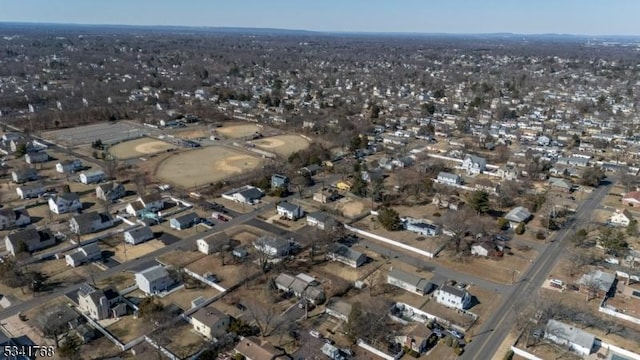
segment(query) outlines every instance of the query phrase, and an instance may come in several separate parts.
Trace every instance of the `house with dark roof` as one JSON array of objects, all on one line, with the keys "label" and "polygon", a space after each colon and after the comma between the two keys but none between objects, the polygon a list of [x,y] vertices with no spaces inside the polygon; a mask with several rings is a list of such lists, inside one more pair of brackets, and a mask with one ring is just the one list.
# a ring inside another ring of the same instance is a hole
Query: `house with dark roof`
[{"label": "house with dark roof", "polygon": [[96,242],[92,242],[94,243],[87,244],[77,249],[71,253],[66,255],[65,256],[66,263],[68,266],[75,267],[98,260],[102,259],[102,251]]},{"label": "house with dark roof", "polygon": [[69,228],[72,233],[82,235],[101,231],[114,225],[115,221],[109,213],[100,213],[94,211],[75,215],[69,220]]},{"label": "house with dark roof", "polygon": [[126,191],[124,185],[114,182],[110,182],[101,184],[96,187],[96,197],[104,201],[113,202],[125,196]]},{"label": "house with dark roof", "polygon": [[39,151],[41,152],[33,152],[25,154],[24,158],[25,158],[26,163],[30,164],[41,163],[46,162],[50,160],[50,156],[45,152],[43,151]]},{"label": "house with dark roof", "polygon": [[465,170],[470,174],[479,174],[485,171],[487,162],[485,158],[471,154],[467,154],[464,159],[461,167]]},{"label": "house with dark roof", "polygon": [[397,343],[419,354],[423,354],[437,343],[438,338],[436,334],[426,326],[423,324],[415,324],[406,334],[397,336],[395,338]]},{"label": "house with dark roof", "polygon": [[297,297],[305,299],[316,305],[323,303],[326,299],[324,291],[318,281],[314,278],[306,274],[301,273],[295,276],[284,273],[280,273],[274,282],[277,288],[284,292],[293,294]]},{"label": "house with dark roof", "polygon": [[342,299],[338,298],[330,298],[326,303],[324,312],[329,315],[348,324],[348,320],[351,313],[352,308],[352,304]]},{"label": "house with dark roof", "polygon": [[276,208],[278,215],[285,218],[289,220],[297,220],[303,216],[304,212],[300,206],[295,204],[290,203],[285,201],[280,201]]},{"label": "house with dark roof", "polygon": [[56,164],[56,171],[59,173],[73,173],[82,169],[83,166],[81,160],[77,159],[72,159],[74,160],[64,160]]},{"label": "house with dark roof", "polygon": [[62,214],[76,211],[82,209],[83,206],[78,195],[75,193],[72,192],[68,193],[64,193],[50,197],[48,201],[49,209],[53,212],[57,214]]},{"label": "house with dark roof", "polygon": [[264,236],[255,240],[253,244],[256,249],[257,250],[273,258],[281,257],[289,254],[293,248],[293,244],[290,240],[278,237],[268,236]]},{"label": "house with dark roof", "polygon": [[235,353],[241,354],[247,360],[265,360],[288,359],[290,358],[284,354],[284,351],[276,348],[269,342],[261,342],[257,337],[241,337],[241,339],[234,349]]},{"label": "house with dark roof", "polygon": [[367,256],[360,252],[352,249],[342,244],[333,243],[329,245],[326,254],[327,258],[333,261],[337,261],[352,267],[356,268],[362,265],[366,262]]},{"label": "house with dark roof", "polygon": [[90,171],[84,172],[79,175],[79,179],[81,183],[86,184],[100,183],[106,179],[106,176],[104,172],[100,170],[93,170],[95,171]]},{"label": "house with dark roof", "polygon": [[231,241],[228,235],[224,232],[220,232],[197,240],[196,243],[198,251],[208,255],[222,251],[223,247],[231,245]]},{"label": "house with dark roof", "polygon": [[440,226],[429,222],[425,220],[421,220],[408,218],[403,221],[403,225],[405,230],[413,232],[423,236],[430,236],[430,237],[439,235],[442,231]]},{"label": "house with dark roof", "polygon": [[56,241],[55,238],[49,229],[38,230],[31,228],[12,233],[5,236],[5,244],[6,250],[14,256],[22,251],[33,252],[55,245]]},{"label": "house with dark roof", "polygon": [[258,203],[264,195],[263,191],[255,187],[247,186],[247,187],[234,193],[232,196],[233,200],[237,202],[248,204],[252,205]]},{"label": "house with dark roof", "polygon": [[325,212],[321,211],[317,211],[306,215],[307,225],[315,227],[322,230],[331,229],[338,225],[338,223],[332,216]]},{"label": "house with dark roof", "polygon": [[16,187],[16,192],[20,199],[26,199],[35,198],[47,192],[46,189],[42,183],[36,182],[38,183],[27,184],[29,185],[23,185]]},{"label": "house with dark roof", "polygon": [[26,168],[24,169],[19,169],[12,171],[11,175],[12,177],[13,182],[18,183],[24,183],[30,181],[34,181],[39,179],[39,177],[38,173],[35,169],[31,168]]},{"label": "house with dark roof", "polygon": [[438,289],[437,289],[434,295],[437,303],[441,304],[448,307],[453,308],[460,310],[466,310],[471,306],[472,298],[470,294],[466,290],[455,287],[445,284],[444,284]]},{"label": "house with dark roof", "polygon": [[286,189],[288,186],[290,181],[288,177],[284,175],[278,174],[273,174],[271,177],[271,188],[274,189],[278,188],[282,188]]},{"label": "house with dark roof", "polygon": [[201,308],[191,315],[191,323],[193,326],[194,330],[201,334],[208,339],[218,338],[226,334],[230,323],[230,317],[213,307],[209,306],[207,307]]},{"label": "house with dark roof", "polygon": [[437,176],[436,180],[440,183],[442,184],[449,185],[461,185],[462,183],[462,178],[458,175],[447,172],[440,172]]},{"label": "house with dark roof", "polygon": [[421,296],[425,295],[432,291],[435,285],[426,279],[414,274],[406,272],[396,268],[392,268],[388,271],[387,278],[387,283]]},{"label": "house with dark roof", "polygon": [[192,227],[197,224],[201,222],[201,217],[194,212],[190,212],[175,218],[170,219],[170,227],[179,230],[183,230]]},{"label": "house with dark roof", "polygon": [[5,208],[0,210],[0,230],[10,229],[15,227],[19,227],[27,225],[31,223],[31,219],[26,209],[15,209]]},{"label": "house with dark roof", "polygon": [[149,226],[143,226],[138,228],[132,229],[124,232],[124,241],[129,244],[136,245],[152,239],[154,238],[154,234],[152,230]]}]

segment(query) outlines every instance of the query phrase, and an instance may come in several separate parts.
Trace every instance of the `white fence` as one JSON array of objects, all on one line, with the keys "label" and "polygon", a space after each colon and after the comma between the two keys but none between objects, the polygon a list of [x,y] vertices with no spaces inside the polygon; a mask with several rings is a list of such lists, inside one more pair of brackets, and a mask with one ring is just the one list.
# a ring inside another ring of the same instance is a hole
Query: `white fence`
[{"label": "white fence", "polygon": [[514,346],[511,346],[511,350],[517,355],[525,358],[529,360],[545,360],[543,359],[538,357],[528,352],[518,348]]},{"label": "white fence", "polygon": [[640,325],[640,318],[638,318],[618,312],[612,309],[608,308],[604,306],[600,306],[599,308],[599,312],[605,313],[605,314],[619,318]]},{"label": "white fence", "polygon": [[360,235],[362,235],[375,240],[410,251],[415,253],[421,255],[425,256],[429,258],[433,258],[437,253],[437,251],[434,253],[413,247],[381,236],[352,227],[348,225],[344,225],[345,229],[346,229]]},{"label": "white fence", "polygon": [[360,347],[384,359],[389,360],[396,360],[402,357],[403,356],[403,352],[402,351],[394,356],[392,356],[381,351],[365,343],[362,339],[358,339],[357,343],[359,347]]},{"label": "white fence", "polygon": [[225,288],[215,283],[196,273],[185,268],[184,271],[190,276],[194,278],[223,293],[227,291]]},{"label": "white fence", "polygon": [[636,360],[640,360],[640,354],[629,351],[613,345],[611,344],[606,343],[596,339],[596,346],[600,344],[600,347],[608,349],[610,352],[614,352],[624,356],[630,359]]}]

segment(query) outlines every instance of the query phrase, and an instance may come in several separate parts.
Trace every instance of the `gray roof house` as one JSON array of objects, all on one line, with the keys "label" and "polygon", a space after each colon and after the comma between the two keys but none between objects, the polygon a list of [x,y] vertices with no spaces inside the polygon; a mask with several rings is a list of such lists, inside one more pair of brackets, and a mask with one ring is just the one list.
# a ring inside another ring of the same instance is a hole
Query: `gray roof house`
[{"label": "gray roof house", "polygon": [[197,214],[193,212],[188,213],[183,215],[175,218],[170,219],[170,227],[179,230],[187,229],[201,222],[201,218]]},{"label": "gray roof house", "polygon": [[255,187],[248,187],[233,194],[233,200],[237,202],[248,204],[255,204],[265,195],[263,191]]},{"label": "gray roof house", "polygon": [[478,174],[484,172],[487,162],[485,158],[470,154],[467,154],[465,157],[461,166],[465,170],[470,174]]},{"label": "gray roof house", "polygon": [[315,227],[322,230],[333,228],[335,226],[339,224],[332,216],[325,212],[321,211],[317,211],[306,215],[307,225]]},{"label": "gray roof house", "polygon": [[102,320],[108,318],[116,318],[125,314],[126,314],[126,304],[122,303],[122,298],[118,292],[112,287],[108,287],[104,289],[97,289],[88,284],[83,284],[78,291],[78,309],[83,313],[95,320]]},{"label": "gray roof house", "polygon": [[25,182],[38,180],[39,178],[38,172],[35,169],[31,168],[27,168],[23,169],[13,170],[11,174],[13,182],[18,183],[25,183]]},{"label": "gray roof house", "polygon": [[509,221],[511,227],[513,228],[517,227],[520,223],[524,223],[531,219],[532,215],[528,210],[528,209],[522,206],[518,206],[509,211],[504,217],[505,219]]},{"label": "gray roof house", "polygon": [[286,218],[290,220],[296,220],[302,217],[304,213],[303,209],[298,205],[294,204],[284,201],[278,203],[276,208],[278,215]]},{"label": "gray roof house", "polygon": [[597,296],[603,296],[609,292],[613,286],[616,280],[616,274],[604,272],[600,270],[595,270],[584,275],[579,279],[578,284],[580,287],[580,291],[584,293],[592,292],[597,288]]},{"label": "gray roof house", "polygon": [[325,313],[346,323],[348,321],[352,308],[352,304],[345,301],[339,298],[332,298],[327,301],[325,308]]},{"label": "gray roof house", "polygon": [[31,219],[26,209],[17,209],[5,208],[0,210],[0,229],[3,230],[22,226],[27,225],[31,223]]},{"label": "gray roof house", "polygon": [[435,292],[436,302],[445,306],[453,308],[460,310],[466,310],[471,306],[472,298],[470,294],[466,290],[444,284]]},{"label": "gray roof house", "polygon": [[462,178],[458,175],[447,172],[440,172],[437,177],[436,180],[440,183],[448,185],[458,185],[462,184]]},{"label": "gray roof house", "polygon": [[31,228],[32,229],[27,229],[17,232],[9,234],[5,236],[5,244],[6,250],[14,256],[23,250],[26,251],[31,252],[43,249],[55,245],[56,241],[55,238],[49,229],[38,230]]},{"label": "gray roof house", "polygon": [[124,242],[134,245],[150,240],[154,238],[154,234],[151,228],[147,226],[143,226],[138,228],[130,230],[124,232]]},{"label": "gray roof house", "polygon": [[360,252],[352,249],[344,245],[333,243],[328,248],[326,254],[327,258],[333,261],[337,261],[352,267],[356,268],[362,265],[366,262],[367,256]]},{"label": "gray roof house", "polygon": [[81,235],[101,231],[114,225],[114,220],[109,213],[99,213],[95,211],[91,212],[79,214],[72,217],[69,222],[69,227],[72,233]]},{"label": "gray roof house", "polygon": [[96,197],[102,200],[112,202],[123,197],[126,193],[124,185],[114,182],[110,182],[101,184],[96,187]]},{"label": "gray roof house", "polygon": [[395,286],[405,290],[422,296],[427,294],[432,291],[435,285],[429,281],[421,277],[414,274],[403,271],[396,268],[391,268],[387,275],[387,283]]},{"label": "gray roof house", "polygon": [[302,273],[295,276],[296,277],[283,273],[281,273],[274,281],[277,288],[282,291],[294,294],[297,297],[303,298],[317,305],[323,303],[326,299],[325,293],[318,282],[312,277]]},{"label": "gray roof house", "polygon": [[278,237],[267,236],[263,236],[255,240],[253,244],[256,249],[272,257],[279,257],[283,256],[288,255],[291,250],[293,245],[290,240]]},{"label": "gray roof house", "polygon": [[78,195],[73,192],[68,193],[63,193],[49,198],[48,203],[49,207],[51,211],[57,214],[61,214],[75,211],[81,209],[83,205]]},{"label": "gray roof house", "polygon": [[573,351],[581,355],[588,356],[592,351],[595,341],[595,336],[578,328],[556,320],[550,319],[547,324],[544,337],[558,344],[568,346]]},{"label": "gray roof house", "polygon": [[149,295],[156,294],[166,290],[176,282],[170,275],[168,271],[163,266],[157,265],[135,274],[136,283],[140,290]]},{"label": "gray roof house", "polygon": [[65,259],[68,266],[76,267],[102,258],[102,251],[96,242],[94,242],[83,246],[77,249],[73,253],[65,255]]}]

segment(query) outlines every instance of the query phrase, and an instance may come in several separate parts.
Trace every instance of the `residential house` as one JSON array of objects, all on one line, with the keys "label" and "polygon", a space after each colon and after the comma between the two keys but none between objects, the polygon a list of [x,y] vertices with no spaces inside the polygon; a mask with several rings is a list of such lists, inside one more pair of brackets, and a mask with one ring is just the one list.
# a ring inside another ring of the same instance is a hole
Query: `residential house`
[{"label": "residential house", "polygon": [[233,194],[233,200],[240,203],[248,204],[252,205],[258,203],[264,195],[263,191],[255,187],[249,186]]},{"label": "residential house", "polygon": [[94,243],[87,244],[77,249],[70,254],[65,255],[66,264],[69,266],[75,267],[98,260],[102,259],[102,251],[98,246],[97,242],[92,242]]},{"label": "residential house", "polygon": [[351,182],[347,180],[342,180],[344,181],[338,181],[335,186],[336,186],[337,189],[345,191],[350,191],[352,186],[353,186],[352,182]]},{"label": "residential house", "polygon": [[415,324],[409,332],[405,335],[396,336],[396,342],[420,355],[426,352],[431,347],[437,343],[438,338],[436,334],[426,326],[423,324]]},{"label": "residential house", "polygon": [[339,196],[337,192],[334,190],[326,190],[324,189],[320,191],[313,194],[313,200],[320,203],[325,204],[332,201],[336,200]]},{"label": "residential house", "polygon": [[231,246],[231,241],[229,237],[226,233],[222,232],[204,238],[198,239],[196,242],[198,251],[208,255],[218,252],[222,250],[224,246]]},{"label": "residential house", "polygon": [[39,178],[38,172],[35,169],[31,168],[26,168],[22,169],[19,169],[12,171],[11,175],[14,183],[24,183],[26,182],[38,180]]},{"label": "residential house", "polygon": [[100,170],[93,170],[95,171],[84,172],[79,175],[79,179],[81,183],[86,184],[100,183],[100,182],[104,181],[106,177],[104,172]]},{"label": "residential house", "polygon": [[338,298],[332,298],[327,301],[324,312],[328,315],[346,323],[347,323],[352,309],[352,304],[342,299]]},{"label": "residential house", "polygon": [[432,204],[436,205],[438,208],[443,209],[459,210],[460,206],[463,205],[463,201],[456,197],[437,193],[432,199]]},{"label": "residential house", "polygon": [[466,290],[455,287],[449,285],[443,284],[435,293],[436,302],[445,306],[453,308],[460,310],[466,310],[471,306],[472,298],[470,294]]},{"label": "residential house", "polygon": [[49,161],[50,157],[49,156],[46,152],[42,151],[43,152],[37,152],[27,153],[24,158],[25,158],[26,163],[30,164],[41,163]]},{"label": "residential house", "polygon": [[114,225],[115,222],[109,213],[99,213],[94,211],[75,215],[69,220],[69,228],[72,233],[82,235],[101,231]]},{"label": "residential house", "polygon": [[137,201],[141,203],[144,209],[150,212],[156,212],[162,210],[164,207],[164,201],[160,193],[152,193],[142,196],[138,197]]},{"label": "residential house", "polygon": [[262,343],[257,337],[241,337],[240,341],[234,348],[235,353],[241,354],[247,360],[269,360],[284,359],[289,357],[284,355],[284,351],[276,348],[270,343],[266,341]]},{"label": "residential house", "polygon": [[175,218],[170,219],[170,227],[174,229],[183,230],[191,227],[201,222],[201,218],[197,214],[193,212],[188,213]]},{"label": "residential house", "polygon": [[330,359],[335,360],[345,360],[345,358],[341,353],[340,348],[339,350],[336,346],[329,344],[331,343],[324,343],[321,348],[321,352],[325,355]]},{"label": "residential house", "polygon": [[496,173],[496,175],[502,179],[502,180],[506,180],[510,181],[517,180],[520,172],[516,165],[512,164],[506,164],[498,169]]},{"label": "residential house", "polygon": [[595,343],[595,336],[578,328],[556,320],[550,319],[547,324],[545,331],[544,337],[549,340],[561,345],[568,346],[573,351],[583,356],[587,356],[591,353]]},{"label": "residential house", "polygon": [[571,182],[561,178],[550,178],[548,182],[550,187],[555,190],[556,190],[569,193],[573,189],[573,185]]},{"label": "residential house", "polygon": [[508,220],[511,228],[515,228],[522,223],[525,223],[531,219],[532,215],[526,207],[518,206],[509,211],[504,217],[507,221]]},{"label": "residential house", "polygon": [[609,294],[616,281],[616,274],[604,272],[600,270],[595,270],[587,274],[585,274],[578,280],[579,291],[583,293],[601,298],[608,294]]},{"label": "residential house", "polygon": [[114,182],[109,182],[107,183],[101,184],[96,187],[96,197],[101,200],[109,202],[113,202],[125,196],[126,191],[124,185]]},{"label": "residential house", "polygon": [[143,226],[138,228],[130,230],[124,232],[124,241],[129,244],[136,245],[152,239],[154,238],[154,234],[152,230],[149,226]]},{"label": "residential house", "polygon": [[256,249],[261,252],[273,258],[281,257],[289,254],[293,248],[293,244],[291,240],[286,239],[278,237],[267,236],[263,236],[255,240],[253,244]]},{"label": "residential house", "polygon": [[73,159],[75,160],[64,160],[56,164],[56,171],[59,173],[73,173],[82,169],[83,167],[81,160],[77,159]]},{"label": "residential house", "polygon": [[16,188],[16,192],[20,199],[24,199],[35,198],[47,192],[46,188],[40,183],[35,183],[27,185],[23,185]]},{"label": "residential house", "polygon": [[442,184],[455,186],[463,184],[462,183],[462,178],[458,175],[446,172],[440,172],[437,177],[437,181]]},{"label": "residential house", "polygon": [[471,254],[473,255],[485,257],[494,256],[500,256],[503,254],[496,249],[496,245],[490,241],[481,241],[483,242],[476,243],[471,246]]},{"label": "residential house", "polygon": [[487,162],[485,158],[469,154],[468,153],[465,157],[461,166],[465,170],[466,170],[468,174],[479,174],[485,171]]},{"label": "residential house", "polygon": [[201,334],[208,339],[218,338],[226,334],[230,323],[230,317],[227,315],[212,307],[201,308],[191,315],[191,323],[193,326],[194,330]]},{"label": "residential house", "polygon": [[271,177],[271,188],[274,189],[280,188],[287,189],[288,186],[290,181],[288,177],[284,175],[278,174],[273,174]]},{"label": "residential house", "polygon": [[618,226],[625,226],[625,227],[629,225],[633,219],[633,218],[630,212],[626,209],[617,209],[616,211],[611,217],[609,221],[611,225],[612,224]]},{"label": "residential house", "polygon": [[387,283],[421,296],[425,295],[432,291],[435,285],[427,280],[417,275],[400,270],[396,268],[392,268],[388,271],[387,278]]},{"label": "residential house", "polygon": [[138,217],[138,218],[142,216],[143,214],[148,212],[140,201],[135,201],[128,204],[125,209],[126,213],[132,216]]},{"label": "residential house", "polygon": [[153,295],[166,290],[176,282],[165,268],[159,265],[156,265],[135,274],[136,283],[139,289],[148,295]]},{"label": "residential house", "polygon": [[322,230],[328,229],[332,229],[338,225],[338,222],[331,216],[325,212],[321,211],[317,211],[306,215],[307,225],[315,227]]},{"label": "residential house", "polygon": [[48,201],[49,210],[57,214],[62,214],[76,211],[82,209],[83,206],[78,195],[72,192],[70,193],[63,193],[58,195],[52,196]]},{"label": "residential house", "polygon": [[4,230],[27,225],[31,223],[31,219],[26,209],[14,209],[6,208],[4,209],[0,209],[0,230]]},{"label": "residential house", "polygon": [[296,297],[303,298],[312,303],[317,305],[322,303],[327,299],[324,291],[318,281],[313,277],[303,273],[298,274],[295,277],[282,272],[274,281],[277,288],[282,291],[295,295]]},{"label": "residential house", "polygon": [[30,252],[36,251],[55,245],[56,241],[55,238],[49,229],[38,230],[31,228],[9,234],[5,236],[5,247],[8,252],[14,256],[18,253],[25,251]]},{"label": "residential house", "polygon": [[117,318],[123,315],[126,315],[126,304],[122,301],[122,297],[112,286],[104,289],[97,289],[88,284],[83,284],[78,291],[78,309],[83,313],[87,315],[92,319],[97,321],[109,318]]},{"label": "residential house", "polygon": [[313,176],[315,175],[322,170],[322,166],[321,166],[317,164],[312,164],[303,168],[298,172],[302,175],[306,175]]},{"label": "residential house", "polygon": [[346,246],[341,244],[334,243],[328,246],[326,254],[327,258],[333,261],[337,261],[352,267],[356,268],[364,264],[367,259],[366,255],[358,251],[352,249]]},{"label": "residential house", "polygon": [[640,207],[640,191],[634,191],[632,192],[627,193],[622,197],[622,201],[623,205],[625,205],[633,207]]},{"label": "residential house", "polygon": [[424,220],[413,219],[407,218],[403,223],[405,229],[423,236],[437,236],[442,232],[439,226],[431,223]]},{"label": "residential house", "polygon": [[300,206],[284,201],[280,201],[277,205],[276,209],[279,216],[285,218],[289,220],[297,220],[303,216],[304,212]]}]

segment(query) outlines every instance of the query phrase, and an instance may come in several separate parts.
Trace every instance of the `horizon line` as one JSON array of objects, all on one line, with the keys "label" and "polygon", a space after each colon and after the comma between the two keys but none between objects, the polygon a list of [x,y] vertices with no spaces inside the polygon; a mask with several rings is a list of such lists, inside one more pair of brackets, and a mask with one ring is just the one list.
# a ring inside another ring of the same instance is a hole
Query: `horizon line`
[{"label": "horizon line", "polygon": [[198,25],[186,25],[164,24],[149,25],[104,23],[97,24],[68,22],[42,22],[20,21],[0,21],[0,25],[38,25],[42,26],[53,25],[83,26],[86,27],[120,27],[151,28],[172,28],[195,29],[209,29],[213,30],[220,29],[251,30],[262,30],[325,34],[376,35],[430,35],[471,36],[505,35],[514,36],[554,36],[583,37],[604,38],[608,37],[629,38],[640,38],[640,34],[599,34],[561,33],[551,32],[529,33],[521,33],[505,31],[471,33],[473,32],[436,32],[404,31],[364,31],[324,30],[315,30],[288,28],[270,27],[228,26]]}]

